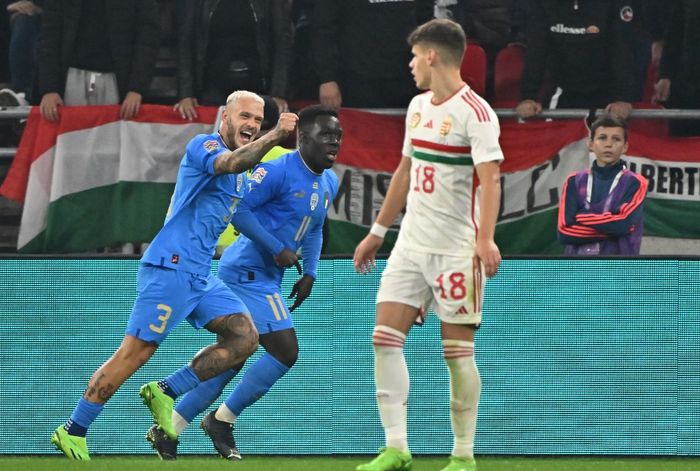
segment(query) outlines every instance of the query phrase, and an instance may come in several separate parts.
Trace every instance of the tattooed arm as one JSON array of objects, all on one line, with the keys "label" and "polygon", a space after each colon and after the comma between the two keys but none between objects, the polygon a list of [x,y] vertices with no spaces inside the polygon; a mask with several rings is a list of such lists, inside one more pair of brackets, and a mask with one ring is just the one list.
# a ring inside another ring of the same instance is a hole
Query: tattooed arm
[{"label": "tattooed arm", "polygon": [[292,113],[281,113],[279,120],[276,126],[273,130],[256,140],[230,152],[224,152],[217,157],[214,163],[214,167],[216,174],[230,173],[241,173],[254,167],[269,150],[280,143],[295,129],[298,118],[296,114]]}]

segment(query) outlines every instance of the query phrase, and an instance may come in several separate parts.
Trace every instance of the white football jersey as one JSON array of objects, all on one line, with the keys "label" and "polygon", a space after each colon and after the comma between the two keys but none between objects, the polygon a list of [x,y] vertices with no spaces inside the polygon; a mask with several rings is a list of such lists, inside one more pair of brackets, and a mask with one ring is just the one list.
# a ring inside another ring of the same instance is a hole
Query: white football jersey
[{"label": "white football jersey", "polygon": [[498,141],[500,129],[497,117],[487,102],[470,89],[467,84],[442,103],[433,103],[433,93],[429,91],[413,98],[407,111],[403,155],[411,158],[411,173],[406,212],[402,222],[396,246],[432,253],[451,255],[473,251],[479,219],[478,195],[475,166],[483,162],[500,161],[504,158]]}]

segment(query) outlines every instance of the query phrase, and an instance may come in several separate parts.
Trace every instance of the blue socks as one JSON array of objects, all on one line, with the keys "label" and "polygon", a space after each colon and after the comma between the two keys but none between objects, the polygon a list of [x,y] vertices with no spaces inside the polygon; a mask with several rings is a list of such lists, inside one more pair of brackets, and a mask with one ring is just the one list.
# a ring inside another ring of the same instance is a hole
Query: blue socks
[{"label": "blue socks", "polygon": [[274,384],[279,379],[290,369],[268,353],[266,353],[249,367],[238,385],[225,401],[226,406],[237,416],[246,408],[265,395]]},{"label": "blue socks", "polygon": [[85,437],[89,427],[101,412],[105,408],[103,404],[94,403],[83,398],[81,398],[75,408],[69,419],[64,426],[65,430],[71,435]]},{"label": "blue socks", "polygon": [[158,383],[163,392],[174,399],[183,394],[197,387],[201,382],[200,380],[194,372],[189,366],[185,366]]},{"label": "blue socks", "polygon": [[175,411],[189,423],[200,413],[206,410],[220,395],[226,386],[237,373],[237,370],[228,370],[219,375],[202,382],[195,388],[188,392],[175,407]]}]

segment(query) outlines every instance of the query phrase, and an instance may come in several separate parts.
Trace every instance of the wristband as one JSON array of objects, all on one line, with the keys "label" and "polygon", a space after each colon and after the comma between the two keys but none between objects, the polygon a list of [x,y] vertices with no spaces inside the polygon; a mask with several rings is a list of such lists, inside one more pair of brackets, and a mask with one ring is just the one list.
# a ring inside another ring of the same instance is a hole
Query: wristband
[{"label": "wristband", "polygon": [[372,225],[372,226],[369,232],[371,234],[376,236],[380,238],[384,238],[389,228],[382,225],[376,222]]}]

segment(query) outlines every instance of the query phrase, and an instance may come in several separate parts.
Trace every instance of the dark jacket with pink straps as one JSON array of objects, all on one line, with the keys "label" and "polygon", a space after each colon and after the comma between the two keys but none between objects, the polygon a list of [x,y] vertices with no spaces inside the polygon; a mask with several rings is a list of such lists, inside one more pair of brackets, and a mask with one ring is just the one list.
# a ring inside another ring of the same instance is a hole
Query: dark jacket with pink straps
[{"label": "dark jacket with pink straps", "polygon": [[566,246],[565,253],[571,255],[634,255],[639,254],[643,229],[643,206],[648,184],[645,178],[627,169],[622,160],[609,167],[600,167],[594,162],[590,170],[577,172],[569,176],[564,185],[558,218],[558,239]]}]

